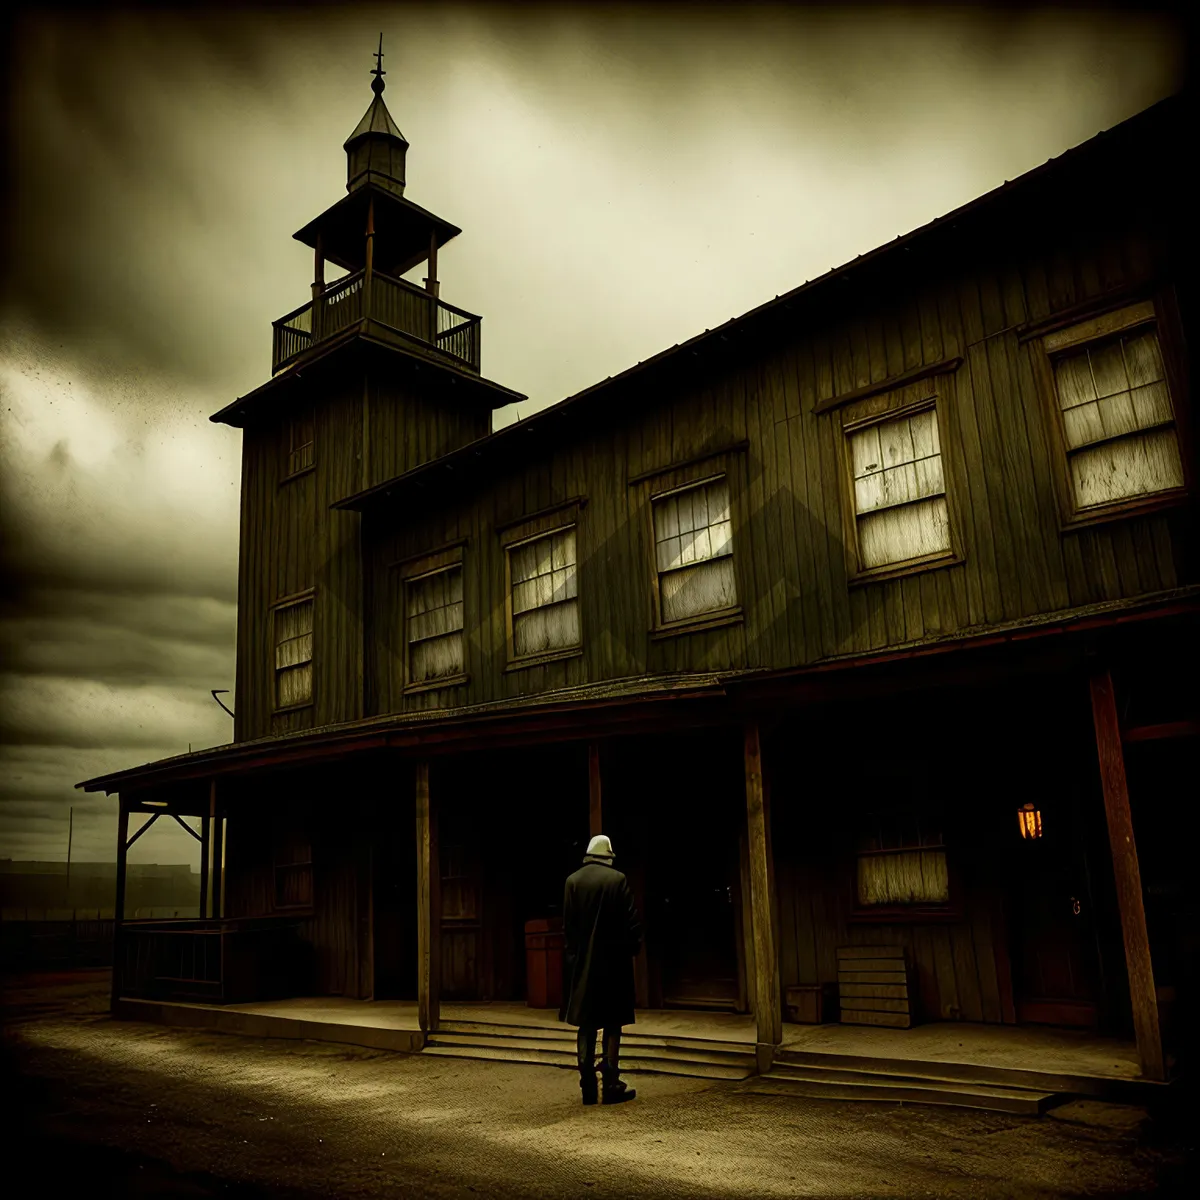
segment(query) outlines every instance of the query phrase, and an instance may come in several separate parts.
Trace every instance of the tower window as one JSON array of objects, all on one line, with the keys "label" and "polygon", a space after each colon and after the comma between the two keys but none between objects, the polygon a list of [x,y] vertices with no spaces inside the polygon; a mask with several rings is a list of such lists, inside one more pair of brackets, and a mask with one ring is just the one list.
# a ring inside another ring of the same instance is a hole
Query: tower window
[{"label": "tower window", "polygon": [[302,473],[314,466],[314,415],[310,409],[305,412],[291,416],[287,422],[288,447],[285,468],[284,478],[289,478]]},{"label": "tower window", "polygon": [[281,605],[274,610],[275,680],[275,701],[277,710],[310,703],[312,698],[313,640],[313,597],[309,597]]}]

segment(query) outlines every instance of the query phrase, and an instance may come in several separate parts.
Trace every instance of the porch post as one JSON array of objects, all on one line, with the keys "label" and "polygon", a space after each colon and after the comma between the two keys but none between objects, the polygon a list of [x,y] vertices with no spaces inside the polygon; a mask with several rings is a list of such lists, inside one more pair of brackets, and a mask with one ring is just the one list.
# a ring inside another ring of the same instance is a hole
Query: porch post
[{"label": "porch post", "polygon": [[208,917],[209,876],[210,868],[210,846],[211,824],[208,815],[201,815],[201,821],[199,918],[202,920]]},{"label": "porch post", "polygon": [[323,306],[322,301],[325,286],[324,271],[325,261],[324,256],[323,235],[318,232],[314,252],[314,280],[312,284],[312,304],[310,318],[310,328],[311,344],[316,344],[321,338],[320,319]]},{"label": "porch post", "polygon": [[417,982],[419,1027],[424,1034],[438,1029],[440,1009],[440,863],[437,839],[436,814],[430,792],[428,760],[416,763],[416,781],[417,913],[418,977]]},{"label": "porch post", "polygon": [[588,747],[589,812],[589,837],[593,837],[603,832],[601,792],[601,776],[599,743],[592,741]]},{"label": "porch post", "polygon": [[212,918],[219,918],[223,916],[221,899],[223,891],[223,837],[224,833],[223,822],[218,812],[217,801],[217,784],[214,778],[210,781],[209,798],[209,814],[211,834],[211,856],[212,860],[210,890],[210,904]]},{"label": "porch post", "polygon": [[768,1070],[782,1038],[781,990],[774,922],[774,880],[770,833],[769,803],[763,780],[760,737],[757,721],[746,722],[744,733],[744,759],[747,812],[747,838],[753,943],[753,991],[756,1026],[756,1055],[760,1073]]},{"label": "porch post", "polygon": [[371,296],[374,267],[375,212],[374,203],[374,195],[369,195],[368,204],[365,235],[365,246],[364,269],[362,292],[362,317],[368,318],[372,317]]},{"label": "porch post", "polygon": [[1138,858],[1131,815],[1120,730],[1111,673],[1106,666],[1094,669],[1089,683],[1101,778],[1127,966],[1135,1036],[1144,1077],[1161,1081],[1165,1076],[1163,1049]]},{"label": "porch post", "polygon": [[125,794],[118,794],[119,804],[113,934],[113,961],[111,979],[110,1011],[115,1012],[123,981],[123,930],[126,877],[129,810]]}]

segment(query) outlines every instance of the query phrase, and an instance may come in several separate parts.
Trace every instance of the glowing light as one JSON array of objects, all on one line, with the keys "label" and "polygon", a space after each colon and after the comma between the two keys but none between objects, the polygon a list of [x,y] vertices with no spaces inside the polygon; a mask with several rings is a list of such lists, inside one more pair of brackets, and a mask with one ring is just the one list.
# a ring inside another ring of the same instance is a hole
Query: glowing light
[{"label": "glowing light", "polygon": [[1023,839],[1035,839],[1042,837],[1042,824],[1040,811],[1031,803],[1027,803],[1018,810],[1018,820],[1021,835]]}]

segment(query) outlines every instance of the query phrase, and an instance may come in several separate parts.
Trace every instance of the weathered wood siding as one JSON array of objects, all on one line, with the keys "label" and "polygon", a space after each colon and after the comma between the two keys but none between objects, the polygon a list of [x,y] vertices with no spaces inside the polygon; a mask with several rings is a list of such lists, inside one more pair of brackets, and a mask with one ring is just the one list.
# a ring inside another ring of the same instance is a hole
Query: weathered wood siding
[{"label": "weathered wood siding", "polygon": [[[226,915],[231,918],[272,916],[298,924],[304,960],[293,964],[297,986],[311,994],[368,998],[374,989],[371,885],[376,777],[362,763],[352,774],[324,772],[288,773],[229,785],[226,857]],[[278,908],[276,902],[274,862],[277,838],[296,836],[312,849],[312,905],[302,909]],[[339,821],[330,823],[327,818],[331,796],[336,798]],[[395,798],[403,806],[405,797]]]},{"label": "weathered wood siding", "polygon": [[[1170,307],[1173,292],[1160,284],[1169,257],[1153,227],[1097,232],[1078,222],[1047,227],[1031,242],[1027,230],[995,235],[971,262],[961,249],[876,271],[817,308],[797,306],[794,328],[733,353],[721,368],[662,370],[647,381],[633,377],[584,423],[563,424],[556,445],[479,480],[429,493],[406,509],[369,513],[364,526],[372,632],[367,649],[368,712],[387,712],[489,701],[606,679],[678,671],[788,667],[1174,588],[1197,578],[1187,556],[1190,505],[1064,531],[1056,491],[1063,466],[1050,439],[1048,405],[1035,376],[1039,342],[1021,338],[1022,327],[1126,288],[1149,288]],[[906,389],[913,397],[936,389],[953,540],[961,561],[881,580],[851,581],[846,550],[846,490],[839,448],[844,416],[869,410],[875,399],[816,412],[821,403],[912,370],[956,360],[962,365]],[[747,447],[671,473],[664,480],[680,484],[726,468],[731,480],[734,558],[742,622],[684,635],[653,638],[648,488],[629,479],[738,442]],[[562,661],[507,671],[504,554],[496,527],[575,497],[587,498],[577,515],[583,654]],[[403,693],[400,593],[391,563],[463,540],[467,684],[437,691]],[[1176,409],[1190,404],[1179,373],[1174,377]],[[1163,332],[1179,351],[1179,326]]]},{"label": "weathered wood siding", "polygon": [[[896,698],[867,705],[844,705],[779,729],[764,749],[771,780],[782,987],[837,982],[838,946],[906,946],[916,979],[917,1019],[1016,1023],[1021,989],[1019,898],[1033,849],[1017,836],[1016,811],[1023,802],[1034,801],[1057,826],[1072,807],[1079,813],[1073,846],[1081,861],[1065,865],[1056,901],[1066,913],[1073,894],[1082,897],[1078,926],[1081,945],[1102,960],[1088,972],[1103,1023],[1111,1029],[1125,1019],[1120,996],[1105,993],[1102,980],[1119,980],[1124,965],[1092,732],[1088,724],[1084,681],[1049,677],[1015,686],[959,690],[944,699],[926,692],[909,704]],[[890,811],[917,813],[943,833],[950,879],[950,911],[932,918],[909,914],[876,921],[856,905],[856,862],[865,822]]]},{"label": "weathered wood siding", "polygon": [[[244,432],[243,449],[235,738],[239,740],[355,719],[363,714],[361,565],[358,515],[329,509],[335,501],[487,433],[489,414],[484,410],[453,407],[422,398],[411,386],[383,376],[378,358],[339,373],[315,371],[304,395],[291,394],[283,411]],[[280,599],[310,590],[314,598],[314,676],[312,705],[284,713],[275,714],[271,605]],[[304,402],[315,408],[314,469],[284,480],[288,431],[285,414]]]}]

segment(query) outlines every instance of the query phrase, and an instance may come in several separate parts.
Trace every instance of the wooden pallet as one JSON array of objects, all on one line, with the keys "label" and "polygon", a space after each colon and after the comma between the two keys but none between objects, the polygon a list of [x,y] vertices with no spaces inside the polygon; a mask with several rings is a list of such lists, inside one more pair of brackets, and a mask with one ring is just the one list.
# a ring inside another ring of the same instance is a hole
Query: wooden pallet
[{"label": "wooden pallet", "polygon": [[842,1023],[908,1028],[913,1024],[911,999],[916,994],[911,970],[904,946],[849,946],[837,948],[840,1019]]}]

